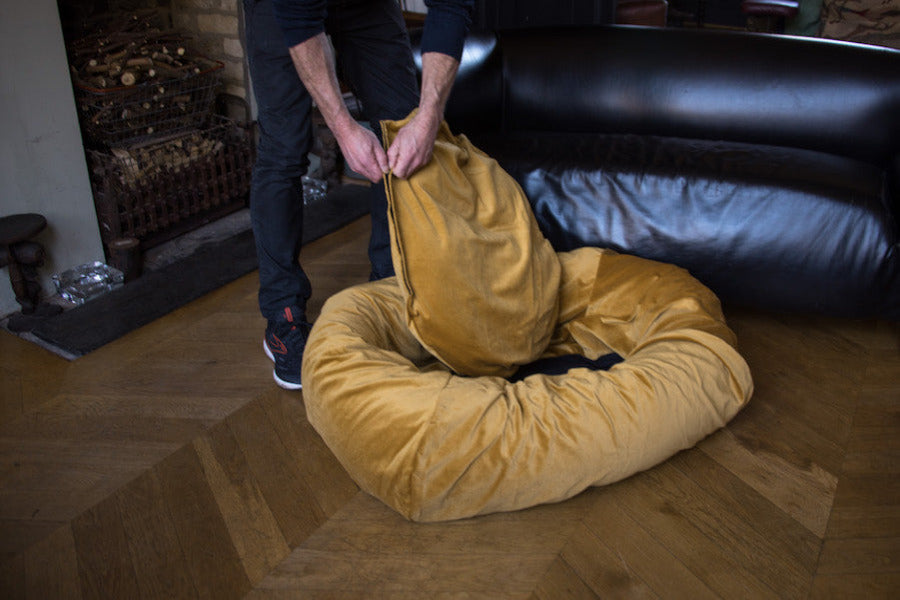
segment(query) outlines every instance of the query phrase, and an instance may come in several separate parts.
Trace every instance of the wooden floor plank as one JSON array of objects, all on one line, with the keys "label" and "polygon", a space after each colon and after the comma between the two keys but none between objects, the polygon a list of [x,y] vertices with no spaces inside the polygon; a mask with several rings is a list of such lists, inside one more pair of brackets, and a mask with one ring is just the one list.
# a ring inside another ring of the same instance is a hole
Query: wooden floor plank
[{"label": "wooden floor plank", "polygon": [[561,553],[561,557],[582,582],[600,598],[616,597],[623,598],[654,598],[658,595],[643,579],[638,571],[633,568],[621,555],[607,545],[592,531],[586,529],[574,533]]},{"label": "wooden floor plank", "polygon": [[[70,519],[62,519],[53,521],[37,519],[21,519],[15,518],[0,520],[0,529],[4,534],[0,539],[0,563],[22,553],[33,545],[39,543],[61,527],[68,525]],[[78,513],[69,509],[73,516]]]},{"label": "wooden floor plank", "polygon": [[900,479],[895,472],[848,472],[841,475],[840,481],[834,503],[835,511],[865,507],[896,507],[900,502]]},{"label": "wooden floor plank", "polygon": [[68,524],[59,528],[36,544],[28,548],[24,555],[25,583],[29,598],[63,598],[76,600],[82,597],[78,569],[78,560],[72,528]]},{"label": "wooden floor plank", "polygon": [[900,586],[900,573],[876,573],[874,574],[855,574],[825,575],[816,578],[810,596],[811,600],[896,600]]},{"label": "wooden floor plank", "polygon": [[[802,596],[799,581],[790,582],[776,561],[774,573],[761,571],[755,562],[773,564],[771,555],[761,555],[769,550],[765,542],[758,539],[746,542],[741,536],[745,534],[754,537],[747,527],[729,522],[729,517],[710,509],[707,496],[701,490],[676,473],[673,468],[664,464],[652,470],[619,483],[615,488],[615,497],[621,508],[635,521],[640,523],[654,539],[660,543],[708,587],[721,596],[727,598],[791,598]],[[773,580],[789,585],[787,590],[772,584]]]},{"label": "wooden floor plank", "polygon": [[6,555],[0,563],[0,591],[7,600],[24,600],[26,596],[25,553],[15,553],[10,555]]},{"label": "wooden floor plank", "polygon": [[[750,366],[754,379],[755,394],[746,411],[753,419],[741,415],[734,422],[735,435],[741,436],[744,428],[755,433],[755,442],[785,457],[801,448],[801,457],[815,452],[823,469],[833,472],[840,468],[840,449],[846,438],[855,400],[852,393],[864,378],[866,359],[865,348],[823,329],[817,322],[798,316],[797,321],[808,324],[804,329],[786,327],[784,317],[741,311],[733,311],[728,314],[728,321],[738,335],[739,348]],[[784,431],[785,435],[764,437],[773,428]],[[795,447],[791,442],[805,445]]]},{"label": "wooden floor plank", "polygon": [[157,470],[164,502],[172,521],[191,576],[192,582],[200,597],[225,599],[239,598],[250,590],[251,586],[208,482],[200,459],[193,446],[186,446],[161,463]]},{"label": "wooden floor plank", "polygon": [[274,592],[291,593],[298,597],[315,597],[335,591],[352,597],[367,593],[374,597],[410,597],[418,591],[422,597],[437,595],[469,597],[527,598],[552,563],[587,509],[589,499],[580,496],[570,502],[538,507],[520,512],[493,515],[445,523],[412,523],[364,492],[359,492],[356,497],[324,524],[267,577],[254,591],[262,597]]},{"label": "wooden floor plank", "polygon": [[844,466],[828,529],[828,538],[900,536],[900,440],[900,396],[896,398],[880,397],[866,401],[857,409],[853,432],[848,443]]},{"label": "wooden floor plank", "polygon": [[[758,516],[766,510],[741,510],[740,499],[733,497],[708,484],[710,479],[697,476],[702,472],[700,454],[688,451],[649,473],[643,480],[648,489],[665,490],[663,496],[669,507],[674,507],[718,546],[721,552],[740,564],[757,578],[784,598],[804,596],[814,573],[815,538],[801,528],[794,528],[798,538],[793,547],[778,531],[779,525],[790,526],[789,519],[778,519],[781,515],[774,515],[771,520]],[[743,508],[753,505],[764,506],[749,488],[741,486],[747,499]]]},{"label": "wooden floor plank", "polygon": [[73,519],[97,503],[109,497],[119,486],[118,478],[101,478],[94,484],[87,488],[74,491],[61,488],[36,491],[6,490],[0,492],[0,505],[5,517],[0,522],[10,527],[5,533],[4,547],[20,552],[45,535],[50,533],[62,524]]},{"label": "wooden floor plank", "polygon": [[535,572],[544,573],[550,562],[545,555],[531,556],[514,553],[507,555],[490,554],[490,560],[477,553],[430,555],[394,555],[354,551],[334,552],[301,549],[296,550],[268,577],[256,588],[261,591],[278,590],[291,593],[297,598],[313,598],[325,593],[356,595],[363,594],[367,597],[416,597],[421,598],[439,596],[511,598],[527,598],[535,584]]},{"label": "wooden floor plank", "polygon": [[255,480],[285,539],[290,547],[295,547],[308,537],[327,517],[307,485],[296,463],[306,458],[294,456],[282,442],[262,406],[254,402],[228,419],[227,423],[244,455]]},{"label": "wooden floor plank", "polygon": [[323,513],[329,517],[354,497],[359,489],[357,485],[349,476],[308,421],[302,399],[297,393],[280,390],[261,396],[260,401],[268,419],[288,453],[295,458],[294,464]]},{"label": "wooden floor plank", "polygon": [[337,518],[326,523],[309,539],[303,544],[303,548],[339,554],[345,551],[397,556],[446,555],[474,552],[482,556],[507,556],[513,553],[532,556],[552,555],[562,547],[576,525],[576,521],[557,518],[556,514],[567,514],[564,510],[545,509],[544,516],[537,510],[524,515],[494,515],[445,523],[413,523],[388,513],[388,507],[381,507],[379,518],[365,518],[359,519]]},{"label": "wooden floor plank", "polygon": [[[534,520],[548,520],[558,523],[559,527],[572,527],[583,518],[592,505],[593,501],[589,490],[563,502],[541,505],[519,511],[487,515],[477,518],[486,523],[487,519],[506,520],[517,523],[522,521],[527,522]],[[355,522],[376,521],[394,528],[416,525],[372,496],[360,492],[329,519],[329,525],[348,521]],[[445,523],[449,526],[466,523],[467,519]],[[422,524],[425,528],[430,524]]]},{"label": "wooden floor plank", "polygon": [[850,539],[846,538],[828,539],[824,543],[819,564],[818,574],[827,575],[847,573],[855,574],[878,573],[895,573],[900,574],[900,537],[882,537],[878,538]]},{"label": "wooden floor plank", "polygon": [[717,461],[697,449],[691,449],[674,456],[670,461],[671,465],[705,492],[715,504],[716,511],[728,514],[748,525],[765,539],[772,548],[772,553],[780,560],[795,565],[802,576],[809,576],[813,573],[821,547],[821,535],[811,531],[806,525],[806,519],[796,517],[795,511],[786,511],[778,504],[772,502],[764,495],[758,493],[757,489],[729,471],[723,469]]},{"label": "wooden floor plank", "polygon": [[882,537],[886,536],[895,537],[900,536],[900,501],[887,505],[873,505],[864,502],[859,505],[853,506],[838,506],[834,508],[829,524],[827,538],[872,537]]},{"label": "wooden floor plank", "polygon": [[563,557],[558,557],[541,579],[531,596],[529,600],[593,600],[601,598],[584,582]]},{"label": "wooden floor plank", "polygon": [[[34,395],[27,395],[24,390],[25,384],[23,375],[17,370],[4,366],[0,366],[0,403],[0,425],[19,417],[25,412],[26,398],[35,398]],[[11,336],[5,332],[0,332],[0,347],[4,346],[1,342]],[[39,405],[41,400],[33,399],[32,402]],[[11,348],[8,352],[15,351]]]},{"label": "wooden floor plank", "polygon": [[73,366],[70,362],[35,344],[22,339],[5,330],[0,329],[0,354],[3,358],[3,364],[0,368],[0,425],[23,416],[54,398],[56,394],[65,389],[63,383]]},{"label": "wooden floor plank", "polygon": [[115,496],[122,519],[135,572],[142,598],[197,598],[198,594],[187,568],[187,561],[180,543],[176,529],[163,496],[162,486],[155,471],[148,471],[120,490]]},{"label": "wooden floor plank", "polygon": [[818,598],[839,597],[894,598],[900,593],[900,475],[900,363],[900,354],[883,349],[869,349],[864,381],[859,391],[836,497],[811,596]]},{"label": "wooden floor plank", "polygon": [[[153,418],[183,419],[211,425],[219,422],[230,413],[246,403],[246,399],[236,399],[225,396],[206,395],[200,396],[192,393],[170,394],[140,394],[132,392],[125,394],[103,395],[64,393],[31,414],[31,420],[55,422],[65,418],[130,418],[133,422],[132,426],[137,433]],[[24,431],[20,422],[5,428],[0,427],[0,433],[21,437]],[[76,437],[70,433],[67,437]]]},{"label": "wooden floor plank", "polygon": [[636,521],[620,506],[618,496],[612,489],[598,489],[593,494],[595,500],[584,521],[586,527],[615,553],[618,561],[627,564],[659,597],[666,597],[676,590],[680,596],[697,600],[710,599],[718,597],[702,580],[689,569],[685,563],[673,554],[640,523]]},{"label": "wooden floor plank", "polygon": [[40,415],[29,423],[21,423],[18,434],[24,437],[54,439],[69,439],[79,442],[90,442],[94,440],[101,440],[114,443],[119,442],[146,442],[164,444],[169,444],[173,449],[203,432],[211,423],[206,419],[175,418],[143,414],[139,420],[132,415],[105,414],[101,416],[74,413],[70,410],[58,410],[45,417]]},{"label": "wooden floor plank", "polygon": [[789,461],[778,454],[757,447],[745,438],[738,438],[729,427],[712,435],[699,445],[703,452],[770,501],[799,521],[810,531],[820,537],[825,535],[837,487],[838,479],[835,474],[826,470],[813,460],[807,459],[804,464],[798,462],[796,455]]},{"label": "wooden floor plank", "polygon": [[212,430],[194,444],[233,543],[251,583],[256,583],[261,579],[289,553],[289,547],[251,472],[250,468],[230,428],[223,425]]},{"label": "wooden floor plank", "polygon": [[78,561],[79,577],[83,599],[128,598],[139,598],[141,592],[129,546],[128,534],[125,529],[115,496],[110,496],[76,518],[72,522],[72,529]]}]

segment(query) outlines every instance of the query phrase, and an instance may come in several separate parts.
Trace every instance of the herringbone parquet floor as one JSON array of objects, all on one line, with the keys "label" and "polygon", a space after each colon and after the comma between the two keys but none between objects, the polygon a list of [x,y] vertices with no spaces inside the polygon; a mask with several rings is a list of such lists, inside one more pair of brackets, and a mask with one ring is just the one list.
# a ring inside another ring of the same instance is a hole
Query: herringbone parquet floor
[{"label": "herringbone parquet floor", "polygon": [[[271,381],[270,366],[260,347],[264,324],[256,309],[256,274],[252,274],[72,363],[0,331],[0,598],[20,598],[410,598],[900,598],[900,331],[898,325],[725,309],[756,379],[752,402],[729,426],[656,468],[609,487],[593,489],[561,504],[443,524],[411,524],[356,488],[305,419],[302,394],[282,391]],[[366,279],[367,222],[363,220],[305,247],[303,257],[316,289],[312,312],[333,292]]]}]

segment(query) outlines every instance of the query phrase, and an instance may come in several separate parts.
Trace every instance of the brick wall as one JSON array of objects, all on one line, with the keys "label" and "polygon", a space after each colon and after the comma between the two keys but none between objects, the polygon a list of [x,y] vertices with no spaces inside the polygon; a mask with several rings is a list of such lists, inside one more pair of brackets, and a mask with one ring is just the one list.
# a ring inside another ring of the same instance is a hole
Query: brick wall
[{"label": "brick wall", "polygon": [[[223,77],[224,91],[251,101],[249,87],[249,76],[245,62],[241,33],[242,19],[241,0],[108,0],[108,7],[112,10],[125,11],[147,9],[157,9],[170,21],[173,28],[193,38],[193,45],[197,50],[211,59],[222,61],[225,65]],[[73,2],[84,0],[62,0]]]},{"label": "brick wall", "polygon": [[197,49],[210,58],[222,61],[225,65],[223,76],[224,91],[250,101],[249,78],[247,73],[241,36],[241,24],[242,18],[240,0],[170,0],[172,24],[174,28],[193,35]]}]

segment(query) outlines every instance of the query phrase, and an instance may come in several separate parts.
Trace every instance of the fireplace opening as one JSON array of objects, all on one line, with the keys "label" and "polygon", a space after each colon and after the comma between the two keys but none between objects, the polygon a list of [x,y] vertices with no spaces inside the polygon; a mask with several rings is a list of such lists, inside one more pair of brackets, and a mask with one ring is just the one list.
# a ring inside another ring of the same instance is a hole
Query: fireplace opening
[{"label": "fireplace opening", "polygon": [[226,8],[216,3],[175,0],[57,0],[96,212],[108,264],[124,272],[127,280],[140,276],[145,254],[163,244],[247,207],[254,152],[254,134],[249,105],[237,2]]}]

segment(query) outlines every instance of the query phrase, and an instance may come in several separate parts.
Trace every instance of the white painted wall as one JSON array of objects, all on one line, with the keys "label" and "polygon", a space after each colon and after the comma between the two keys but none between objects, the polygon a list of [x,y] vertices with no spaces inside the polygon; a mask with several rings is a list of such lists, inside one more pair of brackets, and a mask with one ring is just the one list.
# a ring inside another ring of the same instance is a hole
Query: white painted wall
[{"label": "white painted wall", "polygon": [[[55,293],[50,276],[72,267],[96,260],[105,261],[87,170],[56,0],[33,0],[23,1],[1,0],[0,5],[0,215],[28,212],[42,213],[48,220],[48,228],[36,238],[44,247],[49,259],[39,271],[46,296]],[[0,270],[0,317],[20,310],[9,283],[7,268]]]}]

